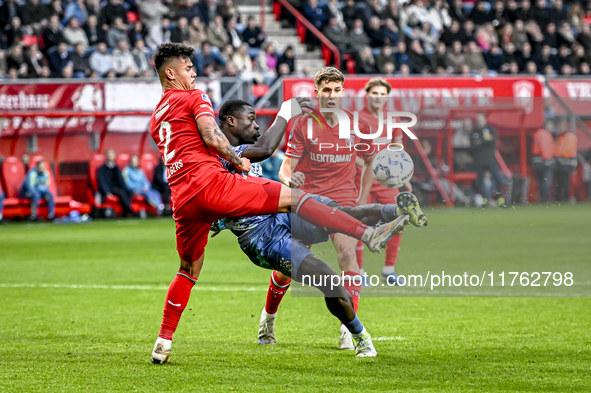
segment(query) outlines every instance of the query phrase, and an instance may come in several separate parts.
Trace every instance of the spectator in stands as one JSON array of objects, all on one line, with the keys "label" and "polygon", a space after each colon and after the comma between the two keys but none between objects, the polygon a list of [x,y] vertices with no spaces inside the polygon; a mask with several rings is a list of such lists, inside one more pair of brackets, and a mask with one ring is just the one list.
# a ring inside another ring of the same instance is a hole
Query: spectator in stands
[{"label": "spectator in stands", "polygon": [[[122,4],[122,0],[108,0],[108,4],[104,7],[101,13],[101,18],[100,23],[104,31],[106,31],[114,24],[116,19],[119,18],[121,19],[123,24],[126,25],[128,22],[127,16],[127,12],[125,8]],[[148,0],[145,0],[140,3],[141,4],[145,3]]]},{"label": "spectator in stands", "polygon": [[470,41],[467,46],[465,58],[466,64],[469,68],[471,72],[486,74],[488,70],[487,66],[481,51],[477,44],[473,41]]},{"label": "spectator in stands", "polygon": [[224,0],[222,4],[218,5],[217,12],[223,19],[224,23],[228,23],[232,19],[240,20],[241,15],[236,7],[233,2],[233,0]]},{"label": "spectator in stands", "polygon": [[429,12],[431,16],[431,24],[433,29],[436,34],[441,34],[445,28],[451,27],[452,19],[449,14],[448,7],[448,3],[443,3],[442,0],[434,0],[431,7],[429,8]]},{"label": "spectator in stands", "polygon": [[65,14],[65,12],[62,7],[62,1],[60,0],[51,0],[49,6],[50,11],[51,15],[56,15],[60,21],[62,20]]},{"label": "spectator in stands", "polygon": [[347,30],[350,30],[352,28],[354,20],[358,18],[358,11],[356,5],[356,0],[346,0],[345,5],[341,10],[346,27]]},{"label": "spectator in stands", "polygon": [[472,19],[475,24],[480,25],[494,21],[494,14],[490,8],[490,3],[482,0],[476,2],[474,8],[470,14],[470,18]]},{"label": "spectator in stands", "polygon": [[375,59],[373,55],[372,50],[370,46],[366,46],[359,52],[355,62],[355,73],[360,74],[373,74],[377,72],[375,61]]},{"label": "spectator in stands", "polygon": [[135,45],[136,41],[140,40],[144,40],[146,33],[143,22],[140,20],[136,20],[133,24],[131,28],[128,32],[128,37],[131,47],[135,47]]},{"label": "spectator in stands", "polygon": [[229,61],[231,61],[234,54],[234,49],[232,45],[228,44],[229,45],[224,46],[220,52],[221,57],[223,58],[226,63]]},{"label": "spectator in stands", "polygon": [[22,7],[17,2],[17,0],[5,0],[0,7],[0,30],[2,30],[5,26],[9,24],[14,17],[18,17],[20,21],[22,18]]},{"label": "spectator in stands", "polygon": [[428,56],[425,53],[419,40],[413,40],[411,43],[409,53],[408,51],[409,61],[409,65],[412,73],[417,74],[423,73],[427,73],[429,70],[430,61]]},{"label": "spectator in stands", "polygon": [[100,41],[106,41],[106,35],[104,30],[98,26],[98,20],[96,15],[89,15],[84,25],[84,31],[86,35],[89,45],[93,47]]},{"label": "spectator in stands", "polygon": [[447,72],[448,66],[446,56],[447,58],[447,48],[444,42],[439,42],[435,53],[430,56],[430,68],[433,73],[439,74]]},{"label": "spectator in stands", "polygon": [[149,205],[156,209],[157,215],[161,215],[165,207],[162,200],[160,193],[152,188],[151,184],[148,180],[144,171],[139,167],[140,161],[138,155],[132,155],[128,164],[122,172],[122,175],[127,188],[135,195],[142,195],[146,200]]},{"label": "spectator in stands", "polygon": [[202,0],[200,4],[200,10],[202,21],[207,27],[213,19],[217,16],[217,9],[218,7],[217,0]]},{"label": "spectator in stands", "polygon": [[112,54],[108,53],[107,44],[104,42],[98,42],[96,49],[90,56],[89,60],[90,66],[93,71],[97,72],[99,76],[103,77],[110,71],[114,69]]},{"label": "spectator in stands", "polygon": [[161,156],[159,162],[159,163],[156,167],[154,173],[152,183],[152,188],[160,193],[161,198],[165,206],[165,213],[171,213],[171,192],[167,178],[167,169],[163,162]]},{"label": "spectator in stands", "polygon": [[119,41],[124,40],[129,47],[129,42],[127,34],[127,27],[124,23],[122,18],[117,17],[111,26],[108,30],[106,35],[107,39],[107,44],[112,48],[117,48]]},{"label": "spectator in stands", "polygon": [[460,41],[453,41],[452,49],[447,52],[446,61],[447,65],[452,69],[454,73],[459,73],[462,65],[466,63],[466,58],[464,53],[462,53],[462,45]]},{"label": "spectator in stands", "polygon": [[81,43],[86,51],[89,46],[89,42],[85,32],[81,27],[76,17],[71,17],[67,25],[62,32],[63,36],[66,41],[70,46],[74,46],[79,43]]},{"label": "spectator in stands", "polygon": [[548,25],[547,23],[544,33],[544,39],[543,44],[548,45],[553,48],[557,48],[558,46],[558,36],[556,32],[556,25],[553,23],[549,23]]},{"label": "spectator in stands", "polygon": [[260,48],[262,44],[265,40],[265,35],[261,28],[256,24],[256,19],[254,16],[250,16],[247,21],[247,25],[246,29],[242,33],[242,37],[244,42],[248,44],[250,48]]},{"label": "spectator in stands", "polygon": [[4,31],[3,31],[6,38],[6,43],[7,47],[12,47],[15,43],[20,45],[25,34],[25,30],[23,26],[19,17],[12,17],[10,25],[5,26]]},{"label": "spectator in stands", "polygon": [[154,77],[154,69],[152,64],[152,60],[148,49],[146,48],[143,40],[140,39],[135,42],[135,46],[132,52],[133,58],[138,69],[139,76],[146,77]]},{"label": "spectator in stands", "polygon": [[450,3],[449,10],[450,17],[452,18],[452,25],[454,20],[458,22],[458,26],[466,20],[466,13],[464,12],[463,1],[461,0],[452,0],[448,3]]},{"label": "spectator in stands", "polygon": [[556,194],[555,199],[557,202],[568,201],[570,198],[570,176],[577,166],[577,137],[569,129],[569,124],[567,118],[561,118],[558,123],[558,135],[555,141],[555,145],[556,169],[555,173],[556,183]]},{"label": "spectator in stands", "polygon": [[515,45],[511,42],[509,42],[504,45],[503,50],[504,48],[502,55],[502,63],[500,71],[502,72],[506,72],[510,69],[510,64],[515,63],[517,63],[517,55],[515,52]]},{"label": "spectator in stands", "polygon": [[387,18],[381,28],[384,35],[389,41],[389,45],[393,47],[397,45],[400,40],[400,36],[398,28],[395,23],[393,19]]},{"label": "spectator in stands", "polygon": [[325,6],[323,11],[327,14],[329,21],[333,18],[336,18],[338,28],[345,30],[347,27],[344,20],[344,16],[342,12],[339,7],[339,0],[329,0]]},{"label": "spectator in stands", "polygon": [[381,48],[379,53],[376,58],[376,68],[379,73],[385,73],[384,67],[386,63],[390,63],[395,64],[395,59],[391,45],[386,45]]},{"label": "spectator in stands", "polygon": [[289,68],[289,72],[288,73],[290,74],[295,72],[295,55],[293,47],[290,45],[288,45],[285,50],[283,54],[279,57],[278,62],[278,67],[282,64],[287,64]]},{"label": "spectator in stands", "polygon": [[345,31],[339,24],[337,18],[330,18],[328,23],[324,29],[323,33],[339,50],[342,54],[346,53],[346,48],[348,45],[349,41]]},{"label": "spectator in stands", "polygon": [[153,27],[160,26],[162,18],[169,13],[169,9],[163,4],[158,0],[143,0],[138,3],[138,8],[141,18],[141,19],[148,30],[152,29]]},{"label": "spectator in stands", "polygon": [[13,44],[13,46],[9,49],[8,53],[7,62],[7,66],[8,70],[16,70],[16,78],[23,78],[27,77],[28,73],[28,68],[25,61],[26,59],[24,55],[22,45],[18,44]]},{"label": "spectator in stands", "polygon": [[90,66],[89,56],[86,52],[84,47],[82,43],[78,43],[74,46],[74,50],[70,56],[70,60],[72,64],[73,70],[73,78],[85,78],[93,76],[93,72]]},{"label": "spectator in stands", "polygon": [[427,9],[423,0],[414,0],[410,6],[408,7],[408,11],[409,19],[411,18],[415,19],[420,24],[426,22],[432,24],[431,15]]},{"label": "spectator in stands", "polygon": [[460,29],[460,24],[457,20],[453,20],[449,28],[450,29],[445,29],[440,38],[441,41],[444,42],[447,47],[451,47],[455,41],[463,41],[464,37]]},{"label": "spectator in stands", "polygon": [[552,135],[555,131],[555,123],[551,120],[547,118],[545,127],[537,130],[533,136],[532,151],[532,168],[536,176],[540,198],[540,202],[545,203],[549,201],[551,187],[553,179],[553,173],[555,165],[554,152],[554,139]]},{"label": "spectator in stands", "polygon": [[253,69],[252,64],[252,60],[249,54],[249,48],[248,44],[244,43],[234,54],[232,58],[236,71],[238,75],[245,79],[252,79],[252,75]]},{"label": "spectator in stands", "polygon": [[526,31],[524,22],[521,20],[516,20],[513,27],[513,41],[515,45],[518,50],[522,50],[523,46],[526,42],[529,43],[529,39]]},{"label": "spectator in stands", "polygon": [[204,75],[205,68],[209,65],[213,65],[214,69],[222,69],[225,65],[225,60],[221,57],[219,53],[212,51],[211,43],[207,41],[203,42],[201,51],[197,53],[195,57],[194,64],[197,70],[197,74],[200,76]]},{"label": "spectator in stands", "polygon": [[197,15],[191,19],[191,23],[189,27],[189,44],[195,48],[200,49],[203,42],[207,41],[207,34],[205,26],[201,21],[201,20]]},{"label": "spectator in stands", "polygon": [[47,62],[43,55],[36,44],[32,44],[27,50],[25,55],[27,68],[27,76],[30,78],[39,78],[43,73],[43,66],[47,65]]},{"label": "spectator in stands", "polygon": [[235,49],[239,48],[242,44],[242,39],[239,32],[236,30],[237,26],[237,20],[236,18],[232,18],[227,22],[226,27],[226,29],[228,34],[230,43],[234,49]]},{"label": "spectator in stands", "polygon": [[546,26],[551,20],[551,15],[552,11],[547,5],[546,0],[536,0],[535,6],[532,10],[532,19],[536,20],[542,28]]},{"label": "spectator in stands", "polygon": [[531,62],[535,64],[535,58],[533,52],[532,54],[531,45],[527,42],[523,44],[521,51],[519,51],[518,58],[518,62],[520,71],[525,71],[527,64]]},{"label": "spectator in stands", "polygon": [[328,20],[328,16],[318,4],[318,0],[307,0],[306,4],[303,7],[302,15],[315,26],[318,30],[322,31],[324,27]]},{"label": "spectator in stands", "polygon": [[132,197],[133,193],[128,189],[122,175],[122,172],[116,164],[116,152],[112,149],[108,149],[105,153],[106,161],[97,171],[97,181],[100,193],[103,198],[117,196],[122,207],[125,215],[138,216],[132,209],[131,206]]},{"label": "spectator in stands", "polygon": [[45,30],[43,34],[43,39],[44,45],[46,50],[58,45],[58,43],[65,40],[62,33],[61,28],[59,21],[59,17],[56,15],[52,15],[49,19],[48,25]]},{"label": "spectator in stands", "polygon": [[6,51],[4,50],[0,47],[0,79],[4,79],[8,70],[7,61]]},{"label": "spectator in stands", "polygon": [[168,9],[168,13],[167,11],[166,18],[168,19],[173,23],[177,22],[180,17],[183,16],[183,10],[178,2],[174,0],[162,0],[163,5],[167,7]]},{"label": "spectator in stands", "polygon": [[430,55],[435,52],[439,40],[437,36],[434,32],[430,23],[426,22],[421,24],[421,29],[415,29],[415,39],[419,40],[426,55]]},{"label": "spectator in stands", "polygon": [[365,32],[363,23],[361,19],[356,19],[353,23],[352,29],[349,32],[348,38],[349,44],[349,50],[353,53],[358,53],[366,46],[368,46],[370,41],[369,38]]},{"label": "spectator in stands", "polygon": [[139,71],[134,59],[133,55],[129,49],[127,41],[122,39],[118,42],[117,47],[112,53],[113,65],[114,69],[118,76],[125,77],[133,77],[137,76]]},{"label": "spectator in stands", "polygon": [[50,10],[47,5],[39,2],[39,0],[27,0],[24,4],[21,9],[22,15],[22,22],[24,26],[30,26],[36,34],[41,30],[42,24],[45,24],[50,16]]},{"label": "spectator in stands", "polygon": [[212,45],[217,47],[222,48],[230,42],[229,36],[226,30],[221,16],[216,16],[213,20],[208,26],[207,31],[208,40]]},{"label": "spectator in stands", "polygon": [[85,22],[88,17],[88,12],[84,0],[69,0],[66,5],[64,11],[64,20],[68,20],[73,17],[77,19],[80,26],[84,25]]},{"label": "spectator in stands", "polygon": [[492,193],[490,187],[486,187],[484,183],[487,169],[491,173],[492,177],[496,183],[496,189],[500,190],[507,184],[507,180],[501,170],[495,156],[497,136],[498,135],[495,129],[487,123],[486,115],[483,113],[478,113],[476,119],[476,125],[470,136],[472,154],[474,158],[475,167],[478,177],[475,183],[476,189],[487,201],[491,205],[496,204],[492,200]]},{"label": "spectator in stands", "polygon": [[254,67],[254,72],[258,77],[258,81],[266,84],[270,84],[276,77],[277,62],[276,51],[274,43],[270,42],[263,43],[262,51],[256,56]]},{"label": "spectator in stands", "polygon": [[176,26],[171,33],[171,42],[181,43],[189,41],[190,36],[188,22],[187,18],[183,16],[178,19]]},{"label": "spectator in stands", "polygon": [[389,39],[387,39],[381,28],[381,22],[380,18],[376,16],[372,16],[369,21],[369,25],[367,29],[366,33],[369,39],[370,46],[373,48],[377,48],[382,47],[386,44],[390,44]]},{"label": "spectator in stands", "polygon": [[[394,55],[396,62],[396,68],[401,71],[402,65],[404,64],[408,66],[410,60],[408,55],[406,46],[405,42],[401,41],[397,44],[397,49]],[[410,73],[410,67],[409,69],[408,67],[409,71]]]},{"label": "spectator in stands", "polygon": [[48,54],[48,58],[49,64],[53,77],[61,77],[62,75],[63,68],[70,62],[69,57],[69,48],[66,42],[60,42],[57,46],[56,50]]},{"label": "spectator in stands", "polygon": [[52,220],[55,216],[55,197],[50,189],[50,178],[45,161],[40,160],[27,174],[24,182],[20,188],[19,193],[19,198],[29,199],[31,202],[31,213],[30,218],[33,222],[38,219],[38,209],[41,200],[46,200],[48,211],[48,219]]},{"label": "spectator in stands", "polygon": [[585,49],[586,53],[591,53],[591,27],[586,22],[582,27],[582,31],[578,34],[577,39]]},{"label": "spectator in stands", "polygon": [[185,4],[181,11],[181,15],[187,18],[188,21],[192,21],[194,17],[200,18],[201,16],[199,5],[197,0],[186,0]]},{"label": "spectator in stands", "polygon": [[231,61],[227,61],[223,71],[221,75],[225,77],[237,77],[238,75],[234,63],[230,60]]}]

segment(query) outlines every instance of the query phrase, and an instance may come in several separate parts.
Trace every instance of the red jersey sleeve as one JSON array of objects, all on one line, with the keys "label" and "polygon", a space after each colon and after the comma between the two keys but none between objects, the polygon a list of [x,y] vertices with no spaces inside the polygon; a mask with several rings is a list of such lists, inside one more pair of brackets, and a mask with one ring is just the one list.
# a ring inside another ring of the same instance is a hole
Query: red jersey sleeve
[{"label": "red jersey sleeve", "polygon": [[215,118],[215,116],[210,98],[207,94],[200,90],[196,89],[191,93],[190,98],[191,102],[189,103],[191,110],[192,115],[195,120],[199,117],[203,115],[207,115],[211,116]]},{"label": "red jersey sleeve", "polygon": [[303,157],[305,146],[305,137],[306,127],[304,127],[305,121],[302,115],[297,121],[292,129],[288,140],[287,147],[285,155],[291,158],[299,159]]}]

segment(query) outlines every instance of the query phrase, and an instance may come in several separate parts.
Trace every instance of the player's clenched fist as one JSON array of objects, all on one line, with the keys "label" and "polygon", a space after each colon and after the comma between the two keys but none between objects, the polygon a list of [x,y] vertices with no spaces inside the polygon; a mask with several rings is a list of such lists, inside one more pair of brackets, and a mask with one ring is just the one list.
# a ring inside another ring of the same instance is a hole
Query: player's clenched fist
[{"label": "player's clenched fist", "polygon": [[236,166],[239,170],[246,173],[250,172],[251,168],[251,163],[249,159],[247,158],[241,157],[241,164],[240,166]]},{"label": "player's clenched fist", "polygon": [[302,187],[305,181],[305,175],[301,172],[294,172],[291,176],[290,187],[293,188],[297,188]]}]

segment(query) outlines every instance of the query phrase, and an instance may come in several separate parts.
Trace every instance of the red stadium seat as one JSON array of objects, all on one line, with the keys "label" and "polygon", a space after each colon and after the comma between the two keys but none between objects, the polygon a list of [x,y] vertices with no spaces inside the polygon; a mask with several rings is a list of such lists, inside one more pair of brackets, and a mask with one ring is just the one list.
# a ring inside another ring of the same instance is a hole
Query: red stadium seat
[{"label": "red stadium seat", "polygon": [[118,167],[122,170],[128,165],[130,159],[130,155],[125,153],[121,153],[123,154],[119,154],[116,160],[116,163]]},{"label": "red stadium seat", "polygon": [[265,95],[269,90],[269,86],[265,85],[260,85],[254,84],[253,86],[253,90],[252,90],[254,98],[259,98]]},{"label": "red stadium seat", "polygon": [[23,165],[17,157],[7,157],[2,166],[2,178],[4,181],[4,189],[6,196],[4,203],[4,217],[10,218],[15,217],[24,217],[25,213],[19,201],[18,194],[20,188],[26,176]]}]

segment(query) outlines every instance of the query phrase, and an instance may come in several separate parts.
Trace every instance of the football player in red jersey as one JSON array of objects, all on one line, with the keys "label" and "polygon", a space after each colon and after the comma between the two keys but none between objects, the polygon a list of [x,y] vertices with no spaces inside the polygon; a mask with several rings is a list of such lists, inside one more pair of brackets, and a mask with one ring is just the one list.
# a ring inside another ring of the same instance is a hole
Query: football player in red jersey
[{"label": "football player in red jersey", "polygon": [[[340,206],[354,206],[366,203],[373,179],[371,167],[375,149],[371,143],[363,143],[359,137],[352,134],[345,140],[339,138],[340,122],[336,113],[325,112],[321,109],[339,109],[344,93],[344,75],[335,67],[324,67],[314,76],[315,88],[315,95],[319,102],[320,109],[303,114],[295,123],[289,140],[285,158],[279,173],[280,180],[285,184],[304,191],[325,196],[336,201]],[[349,236],[339,233],[332,238],[336,250],[340,269],[351,279],[346,287],[353,297],[356,311],[358,306],[360,292],[359,279],[354,279],[359,273],[355,249],[357,242]],[[361,151],[364,167],[360,191],[355,184],[357,146]],[[354,349],[350,333],[341,325],[340,349]],[[359,122],[359,128],[362,133],[369,134],[369,130],[364,122]],[[264,309],[276,311],[276,305],[268,303]],[[351,125],[353,123],[353,113],[346,112]],[[313,131],[310,138],[308,127]],[[270,292],[274,289],[271,281]]]},{"label": "football player in red jersey", "polygon": [[[374,133],[379,127],[379,116],[381,111],[384,119],[382,124],[386,124],[385,113],[384,108],[391,90],[391,84],[378,76],[369,80],[365,86],[367,101],[367,106],[362,109],[359,113],[359,118],[366,122]],[[401,238],[402,234],[398,234],[389,241],[386,247],[385,263],[382,272],[382,278],[394,284],[404,284],[398,280],[394,268],[400,248]],[[374,179],[367,202],[368,204],[375,203],[386,204],[391,203],[396,200],[399,190],[386,187],[382,185]],[[385,136],[374,139],[373,141],[378,152],[386,148],[392,143],[396,144],[397,149],[402,148],[403,134],[401,128],[396,128],[393,133],[391,141]],[[363,275],[364,244],[361,243],[357,245],[357,261],[360,269],[360,273]],[[357,161],[357,180],[360,181],[362,169],[364,164],[362,157],[358,154]],[[412,188],[409,182],[405,187],[412,193]],[[400,118],[395,120],[399,122]],[[382,135],[386,135],[383,131]]]},{"label": "football player in red jersey", "polygon": [[[263,178],[247,176],[239,172],[250,172],[250,160],[238,156],[217,125],[210,99],[203,91],[194,89],[196,76],[191,59],[194,55],[194,50],[186,45],[174,43],[160,45],[154,55],[154,63],[164,92],[150,121],[150,132],[160,151],[167,169],[176,228],[177,249],[181,260],[180,267],[167,292],[161,327],[152,355],[152,361],[159,364],[168,362],[172,343],[172,338],[203,265],[205,248],[212,223],[218,219],[228,217],[245,217],[293,211],[304,219],[315,225],[343,233],[364,241],[370,249],[377,252],[395,232],[395,225],[385,225],[375,228],[370,228],[343,212],[329,207],[317,201],[309,194]],[[283,103],[275,121],[284,127],[290,119],[302,112],[296,100],[291,100]],[[223,167],[218,157],[224,158],[238,169],[238,173],[231,173]]]}]

